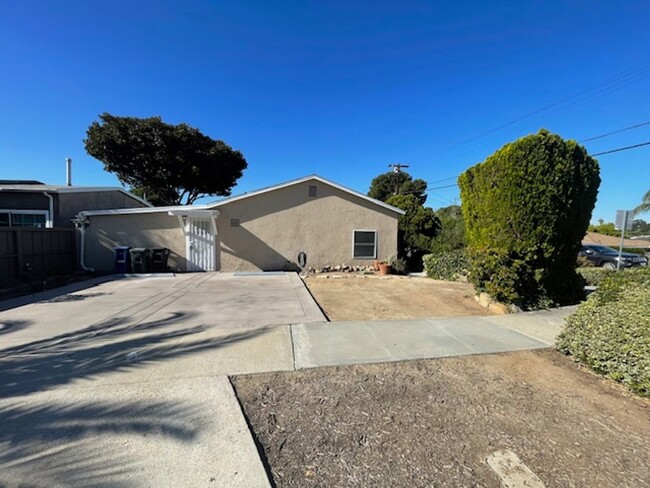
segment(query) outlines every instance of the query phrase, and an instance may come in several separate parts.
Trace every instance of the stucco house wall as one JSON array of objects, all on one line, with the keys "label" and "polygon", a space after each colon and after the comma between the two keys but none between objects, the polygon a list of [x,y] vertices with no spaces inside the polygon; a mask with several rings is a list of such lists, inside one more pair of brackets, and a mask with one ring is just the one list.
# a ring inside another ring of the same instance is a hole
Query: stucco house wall
[{"label": "stucco house wall", "polygon": [[177,217],[170,216],[165,213],[149,213],[145,214],[119,215],[104,215],[91,217],[91,223],[86,229],[85,264],[99,271],[112,271],[114,267],[114,248],[119,246],[142,247],[165,247],[170,249],[169,265],[171,270],[181,272],[187,270],[187,263],[185,257],[185,238],[178,221]]},{"label": "stucco house wall", "polygon": [[[372,259],[353,259],[353,230],[377,230],[377,258],[384,258],[397,254],[397,231],[398,215],[392,211],[318,181],[308,181],[218,206],[221,215],[217,218],[217,242],[220,249],[217,262],[221,270],[228,271],[294,269],[299,251],[304,251],[307,256],[307,266],[318,267],[341,264],[356,265],[367,265],[372,263]],[[309,197],[309,186],[317,186],[317,197]],[[239,219],[239,227],[231,227],[231,219]]]}]

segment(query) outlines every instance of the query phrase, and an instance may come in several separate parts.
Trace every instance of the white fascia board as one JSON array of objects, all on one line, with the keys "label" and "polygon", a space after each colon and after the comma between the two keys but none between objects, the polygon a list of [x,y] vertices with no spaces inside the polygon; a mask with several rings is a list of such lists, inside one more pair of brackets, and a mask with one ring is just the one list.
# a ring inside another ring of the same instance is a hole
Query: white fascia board
[{"label": "white fascia board", "polygon": [[187,212],[192,210],[211,210],[205,206],[167,206],[165,207],[151,207],[137,208],[115,209],[103,210],[83,211],[79,213],[79,215],[88,216],[120,215],[133,215],[138,214],[161,213],[168,213],[171,211],[183,211]]},{"label": "white fascia board", "polygon": [[250,192],[240,195],[227,198],[207,205],[211,208],[214,208],[234,202],[269,192],[282,189],[291,186],[309,181],[318,181],[322,183],[335,188],[352,195],[404,216],[405,211],[363,194],[316,175],[311,175],[299,179],[268,187]]},{"label": "white fascia board", "polygon": [[185,207],[184,209],[176,209],[168,210],[168,214],[175,216],[206,217],[218,217],[220,213],[219,210],[200,208]]}]

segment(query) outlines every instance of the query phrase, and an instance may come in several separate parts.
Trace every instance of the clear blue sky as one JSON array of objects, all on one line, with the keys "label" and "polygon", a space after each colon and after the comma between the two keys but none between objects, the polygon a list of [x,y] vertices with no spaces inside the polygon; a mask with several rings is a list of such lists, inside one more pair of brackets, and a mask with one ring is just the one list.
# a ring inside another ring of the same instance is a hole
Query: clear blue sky
[{"label": "clear blue sky", "polygon": [[[242,151],[250,164],[235,193],[315,173],[365,193],[371,180],[392,162],[410,163],[412,175],[433,181],[454,176],[498,149],[502,144],[544,127],[565,137],[578,140],[650,120],[650,4],[645,1],[615,2],[594,0],[574,1],[481,2],[357,1],[335,2],[153,1],[64,1],[5,2],[0,17],[0,178],[31,178],[55,184],[64,180],[64,157],[74,159],[74,184],[113,185],[118,181],[85,153],[82,142],[87,127],[102,112],[140,117],[158,115],[170,123],[186,122]],[[650,146],[600,158],[603,181],[593,219],[613,220],[616,209],[635,207],[650,186]],[[650,140],[649,126],[587,143],[591,153]],[[436,209],[458,199],[457,188],[444,188],[431,193],[428,203]],[[511,125],[475,138],[539,108],[579,95]]]}]

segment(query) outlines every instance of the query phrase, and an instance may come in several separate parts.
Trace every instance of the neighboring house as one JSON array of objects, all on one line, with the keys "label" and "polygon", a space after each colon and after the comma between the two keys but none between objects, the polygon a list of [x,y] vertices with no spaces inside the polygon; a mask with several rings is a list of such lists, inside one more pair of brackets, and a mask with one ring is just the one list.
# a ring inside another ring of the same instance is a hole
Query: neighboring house
[{"label": "neighboring house", "polygon": [[86,210],[143,207],[152,206],[142,199],[119,187],[93,187],[58,185],[49,185],[36,181],[0,180],[0,227],[34,227],[38,228],[67,227],[75,227],[71,220],[81,211]]},{"label": "neighboring house", "polygon": [[336,266],[340,264],[367,265],[377,258],[384,258],[397,253],[398,218],[404,211],[320,177],[314,175],[204,205],[87,211],[80,212],[79,219],[85,222],[85,266],[101,271],[114,270],[114,246],[146,247],[165,247],[170,249],[170,269],[177,271],[211,271],[296,270],[299,252],[306,253],[308,267]]}]

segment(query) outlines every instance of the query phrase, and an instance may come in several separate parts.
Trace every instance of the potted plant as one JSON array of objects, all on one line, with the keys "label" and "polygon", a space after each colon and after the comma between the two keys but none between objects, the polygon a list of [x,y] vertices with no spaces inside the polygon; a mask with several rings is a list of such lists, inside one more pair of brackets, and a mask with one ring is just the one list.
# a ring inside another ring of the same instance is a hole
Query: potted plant
[{"label": "potted plant", "polygon": [[390,259],[386,259],[379,261],[378,265],[379,271],[379,275],[388,275],[391,273],[392,269],[390,262]]}]

